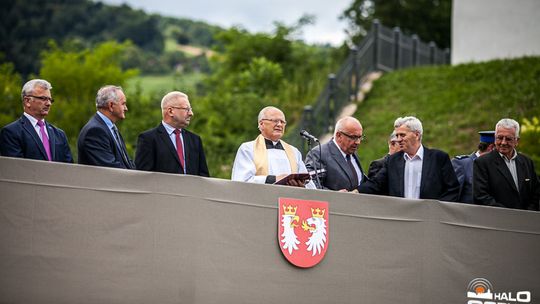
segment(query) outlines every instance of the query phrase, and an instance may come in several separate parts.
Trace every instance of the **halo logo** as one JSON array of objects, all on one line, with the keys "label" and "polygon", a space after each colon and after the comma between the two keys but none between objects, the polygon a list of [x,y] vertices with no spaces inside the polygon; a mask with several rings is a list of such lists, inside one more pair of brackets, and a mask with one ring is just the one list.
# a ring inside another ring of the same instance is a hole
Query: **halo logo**
[{"label": "halo logo", "polygon": [[487,279],[481,278],[474,278],[469,284],[467,290],[467,296],[468,300],[467,304],[504,304],[527,303],[531,303],[531,291],[520,291],[515,293],[507,292],[495,293],[492,285]]}]

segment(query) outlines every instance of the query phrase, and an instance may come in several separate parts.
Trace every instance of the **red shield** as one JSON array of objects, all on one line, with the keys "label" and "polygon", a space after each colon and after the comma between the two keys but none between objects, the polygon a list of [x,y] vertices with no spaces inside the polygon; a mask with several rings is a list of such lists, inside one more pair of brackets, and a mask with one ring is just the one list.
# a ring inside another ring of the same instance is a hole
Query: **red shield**
[{"label": "red shield", "polygon": [[329,213],[328,202],[305,200],[286,198],[279,198],[278,237],[279,245],[283,254],[289,262],[296,266],[304,268],[315,266],[323,259],[328,247],[329,239]]}]

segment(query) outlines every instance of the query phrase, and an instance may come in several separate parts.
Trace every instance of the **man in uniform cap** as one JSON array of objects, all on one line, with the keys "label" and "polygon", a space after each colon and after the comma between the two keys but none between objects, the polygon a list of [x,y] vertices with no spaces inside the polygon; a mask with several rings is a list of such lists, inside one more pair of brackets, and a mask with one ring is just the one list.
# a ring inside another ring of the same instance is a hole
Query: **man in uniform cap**
[{"label": "man in uniform cap", "polygon": [[473,163],[475,159],[483,155],[492,151],[494,147],[494,138],[495,131],[480,131],[480,142],[478,145],[478,150],[469,155],[460,155],[452,159],[452,164],[453,166],[460,185],[459,197],[458,202],[473,204],[473,190],[472,186],[473,176]]}]

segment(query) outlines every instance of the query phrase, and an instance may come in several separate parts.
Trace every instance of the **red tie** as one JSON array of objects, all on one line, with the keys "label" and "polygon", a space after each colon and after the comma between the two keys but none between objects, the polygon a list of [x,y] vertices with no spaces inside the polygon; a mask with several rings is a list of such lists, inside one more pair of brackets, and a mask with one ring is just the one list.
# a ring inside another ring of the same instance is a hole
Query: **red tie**
[{"label": "red tie", "polygon": [[182,173],[185,173],[185,163],[183,151],[183,147],[182,142],[180,136],[181,130],[177,129],[174,130],[176,142],[176,146],[178,157],[180,161],[183,171]]}]

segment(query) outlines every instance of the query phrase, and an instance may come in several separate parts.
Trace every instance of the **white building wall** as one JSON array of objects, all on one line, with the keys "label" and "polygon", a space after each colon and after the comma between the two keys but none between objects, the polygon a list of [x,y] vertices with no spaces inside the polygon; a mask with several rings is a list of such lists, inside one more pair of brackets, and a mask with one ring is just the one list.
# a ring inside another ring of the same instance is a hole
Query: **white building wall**
[{"label": "white building wall", "polygon": [[454,0],[452,18],[452,64],[486,61],[494,59],[521,57],[527,55],[540,55],[540,0]]}]

